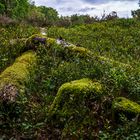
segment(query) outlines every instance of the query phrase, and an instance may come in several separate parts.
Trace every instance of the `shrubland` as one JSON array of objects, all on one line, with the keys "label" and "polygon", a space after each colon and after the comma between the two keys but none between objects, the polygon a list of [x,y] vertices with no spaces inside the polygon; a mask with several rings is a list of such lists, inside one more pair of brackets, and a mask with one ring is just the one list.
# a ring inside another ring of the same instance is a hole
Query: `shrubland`
[{"label": "shrubland", "polygon": [[[140,56],[140,47],[139,34],[140,22],[135,19],[115,19],[113,20],[97,21],[93,24],[78,25],[74,25],[70,27],[53,27],[47,28],[46,36],[39,35],[39,29],[40,28],[22,24],[14,26],[1,26],[0,43],[0,55],[1,59],[0,66],[1,76],[9,68],[17,64],[15,60],[25,56],[24,52],[31,50],[36,53],[36,58],[37,60],[35,69],[31,67],[30,73],[26,79],[28,79],[24,86],[24,92],[18,95],[15,102],[4,102],[1,97],[0,104],[0,135],[2,139],[87,139],[129,139],[140,139],[139,129],[140,130],[139,118],[140,110],[140,66],[139,62]],[[61,36],[63,39],[63,43],[57,43],[57,39]],[[16,82],[22,85],[21,79],[15,78]],[[42,43],[40,41],[42,38],[47,41]],[[69,42],[67,47],[64,42]],[[16,70],[10,70],[17,74]],[[0,82],[4,79],[0,77]],[[27,64],[26,59],[23,63]]]}]

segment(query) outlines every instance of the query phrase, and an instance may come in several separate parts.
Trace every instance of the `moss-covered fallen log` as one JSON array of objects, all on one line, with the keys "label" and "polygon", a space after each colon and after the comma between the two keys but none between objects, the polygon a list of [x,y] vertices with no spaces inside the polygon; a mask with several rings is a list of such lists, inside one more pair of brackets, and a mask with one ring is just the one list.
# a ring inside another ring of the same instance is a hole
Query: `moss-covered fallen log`
[{"label": "moss-covered fallen log", "polygon": [[[36,49],[38,45],[43,44],[47,46],[45,47],[54,47],[55,45],[55,49],[59,48],[57,49],[63,48],[63,55],[65,56],[61,56],[67,59],[71,59],[71,58],[76,56],[78,57],[90,59],[95,59],[93,60],[100,62],[98,63],[104,64],[104,63],[113,67],[114,66],[119,67],[123,67],[125,69],[132,69],[132,66],[128,64],[122,63],[118,61],[116,61],[112,59],[107,58],[103,56],[97,55],[93,52],[88,49],[87,49],[83,47],[79,47],[72,44],[68,43],[64,41],[63,40],[61,44],[59,40],[59,44],[58,41],[56,39],[45,37],[47,36],[43,36],[39,34],[36,34],[28,38],[26,42],[26,47],[27,45],[28,49]],[[63,43],[64,42],[66,43]]]},{"label": "moss-covered fallen log", "polygon": [[1,74],[0,77],[0,98],[2,101],[6,101],[13,102],[16,100],[16,96],[21,93],[24,93],[25,89],[25,84],[29,82],[30,80],[31,73],[33,73],[37,63],[36,57],[36,53],[32,51],[25,52],[22,56],[18,57],[12,65],[4,70]]},{"label": "moss-covered fallen log", "polygon": [[[94,52],[93,52],[88,49],[82,47],[78,47],[72,44],[68,45],[65,46],[64,40],[61,40],[57,41],[56,39],[45,37],[47,36],[37,35],[33,35],[27,40],[26,45],[29,46],[33,47],[37,45],[41,45],[42,43],[40,42],[41,38],[47,42],[41,46],[46,47],[48,53],[51,52],[50,55],[54,54],[57,57],[61,57],[63,61],[75,62],[76,60],[80,61],[84,60],[87,63],[93,62],[93,67],[90,68],[93,69],[94,69],[94,67],[97,74],[99,70],[102,75],[107,75],[114,80],[111,80],[118,86],[124,86],[127,84],[125,83],[129,81],[129,73],[133,73],[134,69],[131,65],[124,63],[122,63],[118,61],[98,55]],[[35,39],[40,39],[38,40]],[[35,42],[37,41],[37,43]],[[60,42],[62,41],[62,43]],[[96,70],[97,68],[97,72]]]}]

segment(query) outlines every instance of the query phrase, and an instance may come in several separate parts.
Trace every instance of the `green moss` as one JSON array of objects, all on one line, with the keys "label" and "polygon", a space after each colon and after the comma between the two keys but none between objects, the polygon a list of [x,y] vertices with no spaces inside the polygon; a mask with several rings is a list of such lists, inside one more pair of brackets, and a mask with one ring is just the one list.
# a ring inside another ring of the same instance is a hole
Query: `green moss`
[{"label": "green moss", "polygon": [[91,53],[91,51],[83,47],[79,47],[72,45],[74,46],[70,46],[66,47],[66,51],[67,49],[69,51],[69,55],[76,56],[74,55],[78,56],[77,55],[81,57],[86,57],[90,55]]},{"label": "green moss", "polygon": [[130,113],[139,114],[140,112],[140,105],[123,97],[119,97],[115,99],[114,100],[112,106],[113,110],[121,112],[122,111],[123,112]]},{"label": "green moss", "polygon": [[56,40],[53,38],[47,38],[47,45],[49,46],[55,44],[56,44]]},{"label": "green moss", "polygon": [[62,126],[64,126],[62,132],[63,133],[68,134],[73,133],[72,131],[79,133],[81,133],[85,125],[86,126],[94,126],[96,122],[96,120],[93,112],[95,111],[93,105],[95,103],[100,102],[100,97],[104,96],[103,95],[103,87],[99,82],[90,80],[91,79],[85,78],[83,79],[74,81],[63,84],[59,89],[54,101],[50,108],[49,113],[49,117],[53,123],[56,123]]},{"label": "green moss", "polygon": [[73,45],[74,46],[68,46],[64,48],[65,57],[68,57],[65,59],[71,59],[76,56],[89,59],[92,59],[99,62],[103,64],[104,63],[113,67],[115,66],[120,67],[126,69],[133,69],[131,68],[133,67],[128,64],[122,63],[118,61],[116,61],[112,59],[107,58],[103,56],[97,55],[93,52],[86,48],[82,47],[78,47]]},{"label": "green moss", "polygon": [[[77,101],[82,105],[82,103],[84,104],[86,102],[85,99],[90,96],[92,98],[94,98],[101,95],[103,90],[102,87],[102,85],[98,82],[93,82],[92,80],[85,78],[84,79],[78,80],[63,84],[59,89],[55,99],[52,105],[51,104],[50,112],[54,112],[59,110],[56,110],[60,107],[60,103],[63,107],[61,109],[65,109],[63,108],[67,104],[69,107],[71,100],[73,103],[73,105],[78,106]],[[75,100],[76,102],[74,102]],[[67,108],[66,109],[67,111]]]},{"label": "green moss", "polygon": [[34,72],[34,69],[36,65],[36,54],[32,51],[31,51],[24,53],[24,54],[15,60],[14,64],[9,67],[2,72],[0,76],[0,92],[2,95],[3,91],[3,90],[5,86],[10,84],[11,85],[17,86],[15,87],[17,88],[19,92],[24,92],[25,86],[26,83],[29,82],[30,78],[31,71]]},{"label": "green moss", "polygon": [[[88,49],[87,49],[83,47],[78,47],[73,45],[71,46],[64,46],[63,51],[63,55],[62,57],[66,56],[65,57],[66,59],[70,59],[76,56],[84,58],[93,59],[96,61],[101,62],[99,63],[104,63],[113,67],[115,66],[119,67],[123,67],[125,69],[132,69],[132,67],[128,64],[122,63],[118,61],[116,61],[112,59],[106,58],[107,57],[97,55],[93,52]],[[57,44],[57,43],[56,39],[45,37],[47,36],[43,36],[40,34],[37,34],[33,35],[27,39],[26,44],[26,46],[29,48],[27,49],[32,48],[35,46],[36,40],[35,42],[34,38],[46,38],[47,43],[47,47],[54,47],[54,49],[60,49],[61,46],[62,48],[61,44]]]},{"label": "green moss", "polygon": [[[65,54],[65,57],[70,58],[74,57],[75,56],[84,57],[85,59],[85,57],[90,59],[94,59],[95,61],[99,61],[99,62],[108,64],[109,65],[123,67],[127,69],[131,69],[132,67],[128,64],[122,63],[108,58],[101,56],[97,55],[93,52],[88,49],[83,47],[79,47],[72,45],[73,46],[68,46],[64,47],[64,50],[63,50]],[[52,46],[50,47],[56,46],[54,47],[58,46],[62,46],[59,44],[57,44],[56,39],[45,37],[47,36],[43,36],[39,34],[35,34],[28,38],[27,42],[26,40],[26,45],[29,46],[34,46],[35,41],[34,38],[46,38],[47,42],[47,46]],[[56,47],[55,49],[57,49]]]},{"label": "green moss", "polygon": [[21,63],[25,63],[25,62],[29,64],[31,64],[35,62],[36,62],[36,53],[32,51],[29,51],[23,54],[22,55],[22,56],[17,58],[15,61],[15,63],[19,63],[17,62]]}]

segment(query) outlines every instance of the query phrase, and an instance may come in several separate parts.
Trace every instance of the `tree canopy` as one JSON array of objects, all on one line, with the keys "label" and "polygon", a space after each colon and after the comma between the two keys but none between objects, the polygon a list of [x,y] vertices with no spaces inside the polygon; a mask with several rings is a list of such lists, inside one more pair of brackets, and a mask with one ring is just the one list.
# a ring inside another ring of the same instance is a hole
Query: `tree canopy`
[{"label": "tree canopy", "polygon": [[18,18],[16,19],[24,18],[26,15],[27,12],[28,14],[29,2],[28,0],[0,0],[0,7],[1,11],[0,9],[0,14],[13,18]]}]

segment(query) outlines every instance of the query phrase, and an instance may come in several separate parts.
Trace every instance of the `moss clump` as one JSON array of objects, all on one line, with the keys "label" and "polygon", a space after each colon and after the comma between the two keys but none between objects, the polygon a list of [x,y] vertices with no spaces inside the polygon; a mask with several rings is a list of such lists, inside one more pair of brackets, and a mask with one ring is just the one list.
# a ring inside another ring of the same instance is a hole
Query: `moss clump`
[{"label": "moss clump", "polygon": [[63,84],[59,89],[54,101],[50,108],[50,109],[49,113],[52,114],[58,113],[59,111],[65,116],[69,116],[69,117],[77,112],[80,116],[80,114],[85,114],[85,110],[87,110],[86,104],[87,102],[87,100],[91,100],[96,98],[102,95],[103,89],[102,90],[102,85],[98,82],[94,82],[91,80],[87,78],[83,78],[85,79],[78,80]]},{"label": "moss clump", "polygon": [[11,86],[17,89],[16,92],[18,89],[18,94],[22,92],[24,92],[25,88],[25,84],[30,80],[31,71],[33,72],[35,68],[37,60],[36,62],[36,53],[32,51],[30,51],[28,52],[23,54],[23,55],[16,59],[14,64],[9,67],[4,71],[1,73],[0,78],[0,95],[3,99],[4,97],[2,96],[8,96],[6,95],[11,93],[10,92],[8,89],[6,92],[8,92],[9,93],[5,93],[5,88],[5,87],[9,87],[9,85],[13,85]]},{"label": "moss clump", "polygon": [[[84,125],[90,126],[95,125],[93,124],[97,121],[94,118],[93,112],[95,111],[93,108],[95,102],[100,102],[100,97],[102,96],[103,92],[103,87],[99,82],[90,80],[91,79],[86,78],[79,80],[78,80],[63,84],[59,89],[54,101],[50,108],[49,113],[51,121],[53,121],[53,123],[58,123],[64,127],[62,132],[66,134],[66,135],[74,132],[72,132],[75,128],[75,132],[79,132],[78,131],[83,129]],[[55,120],[52,119],[55,118]]]},{"label": "moss clump", "polygon": [[115,99],[114,100],[112,106],[113,110],[118,111],[116,112],[121,112],[135,114],[139,114],[140,112],[140,105],[132,101],[130,101],[130,100],[123,97],[119,97]]},{"label": "moss clump", "polygon": [[55,44],[56,44],[56,39],[52,38],[47,38],[47,45],[49,46]]},{"label": "moss clump", "polygon": [[[81,102],[82,104],[83,102],[85,103],[84,99],[89,96],[93,98],[94,98],[102,94],[102,85],[98,82],[94,82],[91,80],[87,78],[83,78],[85,79],[78,80],[63,84],[59,89],[55,99],[50,109],[50,112],[55,112],[60,106],[63,102],[63,105],[68,104],[69,101],[72,100],[74,106],[74,103],[77,107],[77,102],[73,102],[76,101],[80,102],[79,103]],[[65,101],[67,100],[68,102]]]}]

